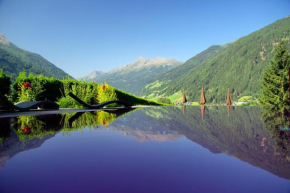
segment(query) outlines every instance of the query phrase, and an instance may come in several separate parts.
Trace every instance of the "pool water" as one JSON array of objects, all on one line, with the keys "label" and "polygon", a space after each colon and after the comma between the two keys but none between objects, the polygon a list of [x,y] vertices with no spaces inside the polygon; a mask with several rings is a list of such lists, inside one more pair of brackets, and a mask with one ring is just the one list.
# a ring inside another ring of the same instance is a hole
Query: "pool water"
[{"label": "pool water", "polygon": [[14,118],[0,118],[0,193],[21,192],[150,192],[272,192],[290,193],[290,131],[278,129],[287,127],[289,123],[288,117],[274,112],[269,113],[260,108],[254,107],[160,107],[150,107],[130,111],[106,112],[102,111],[35,116],[26,116]]}]

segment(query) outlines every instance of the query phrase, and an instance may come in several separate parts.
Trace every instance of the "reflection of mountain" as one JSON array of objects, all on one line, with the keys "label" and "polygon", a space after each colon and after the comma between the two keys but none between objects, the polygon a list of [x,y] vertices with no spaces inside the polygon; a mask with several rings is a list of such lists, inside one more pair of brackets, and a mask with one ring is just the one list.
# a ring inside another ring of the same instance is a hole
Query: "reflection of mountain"
[{"label": "reflection of mountain", "polygon": [[128,134],[133,134],[133,137],[137,131],[148,132],[158,131],[159,129],[175,131],[193,141],[208,149],[214,153],[224,153],[237,158],[250,164],[271,172],[280,177],[290,179],[290,167],[289,154],[286,159],[276,152],[275,142],[267,129],[263,128],[263,123],[261,119],[261,108],[232,108],[228,117],[227,107],[218,107],[206,108],[205,112],[204,119],[201,118],[201,112],[199,107],[188,107],[184,116],[181,108],[163,107],[165,108],[146,108],[127,116],[123,119],[117,121],[111,125],[113,130],[125,132],[129,130]]},{"label": "reflection of mountain", "polygon": [[153,133],[142,131],[144,132],[136,131],[134,131],[129,132],[125,132],[122,134],[127,135],[133,136],[136,140],[140,141],[138,142],[152,141],[156,141],[160,142],[165,141],[173,141],[178,139],[184,137],[184,135],[181,135],[176,132],[172,131],[166,131],[161,133],[157,132],[158,133],[153,132]]},{"label": "reflection of mountain", "polygon": [[286,160],[280,155],[275,152],[275,143],[268,131],[263,128],[263,124],[260,117],[261,112],[259,108],[237,108],[231,110],[231,114],[228,118],[226,107],[222,108],[208,110],[206,120],[200,120],[200,112],[189,110],[185,117],[180,117],[181,122],[192,116],[196,118],[192,121],[191,130],[184,130],[184,127],[175,127],[178,132],[185,134],[187,138],[205,147],[211,151],[217,153],[225,153],[232,156],[268,171],[284,178],[290,179],[290,162]]},{"label": "reflection of mountain", "polygon": [[[175,140],[184,136],[214,153],[224,153],[231,156],[268,171],[280,177],[290,179],[290,160],[289,152],[286,151],[285,155],[280,154],[277,150],[277,138],[265,127],[261,118],[261,108],[232,108],[229,115],[226,107],[206,107],[203,118],[199,107],[188,107],[183,115],[182,108],[174,107],[151,107],[135,111],[115,121],[108,126],[111,130],[121,132],[127,135],[131,135],[139,141],[157,140],[155,141]],[[12,157],[18,153],[27,150],[39,147],[48,139],[52,137],[65,125],[64,131],[74,130],[79,128],[104,125],[104,119],[106,123],[114,121],[117,116],[122,114],[123,112],[110,116],[106,113],[88,113],[76,114],[72,116],[67,114],[65,118],[59,116],[43,117],[37,118],[37,122],[32,122],[36,119],[29,119],[30,123],[37,123],[40,121],[47,123],[41,129],[46,130],[41,133],[37,130],[30,133],[35,132],[35,136],[42,136],[42,138],[36,137],[28,138],[26,134],[21,133],[25,138],[19,138],[19,120],[25,120],[20,117],[13,127],[18,129],[10,130],[10,128],[3,128],[11,125],[9,120],[2,119],[1,126],[1,131],[6,131],[0,135],[0,138],[4,138],[1,146],[0,142],[0,168]],[[22,121],[21,125],[25,125]]]},{"label": "reflection of mountain", "polygon": [[[5,134],[5,139],[0,145],[0,169],[15,155],[21,152],[32,149],[40,147],[46,140],[51,138],[55,135],[53,134],[49,134],[41,135],[44,137],[39,138],[35,137],[33,138],[29,138],[28,135],[24,138],[23,139],[19,137],[19,134],[17,134],[17,130],[15,130],[11,128],[12,126],[17,127],[17,124],[10,124],[13,122],[11,118],[1,118],[0,121],[1,128],[1,132],[0,136]],[[60,125],[56,129],[55,124],[54,124],[56,120],[59,124],[59,119],[54,119],[58,117],[56,116],[43,116],[38,118],[39,120],[43,120],[47,124],[42,128],[45,130],[49,128],[50,129],[55,129],[60,130]]]},{"label": "reflection of mountain", "polygon": [[110,130],[115,131],[121,132],[125,135],[129,135],[134,137],[134,138],[140,142],[149,141],[159,141],[157,142],[166,141],[172,141],[184,137],[184,135],[182,135],[175,131],[171,131],[166,125],[162,125],[158,124],[159,119],[155,119],[148,116],[144,116],[144,111],[140,110],[128,115],[122,119],[121,119],[110,125]]},{"label": "reflection of mountain", "polygon": [[3,141],[3,142],[0,146],[0,169],[15,155],[19,153],[27,150],[34,149],[39,147],[47,140],[53,137],[55,135],[50,134],[46,135],[42,138],[33,138],[31,139],[27,138],[24,140],[20,140],[16,133],[12,130],[10,134],[10,137]]},{"label": "reflection of mountain", "polygon": [[[28,150],[40,147],[45,141],[53,137],[62,130],[64,132],[69,132],[73,130],[77,130],[80,128],[89,127],[98,128],[99,125],[108,125],[110,123],[114,121],[117,117],[129,112],[130,112],[130,109],[119,109],[113,110],[90,112],[83,112],[60,114],[55,114],[39,116],[21,116],[17,118],[0,118],[0,169],[14,156],[19,153]],[[106,124],[102,121],[106,121]]]}]

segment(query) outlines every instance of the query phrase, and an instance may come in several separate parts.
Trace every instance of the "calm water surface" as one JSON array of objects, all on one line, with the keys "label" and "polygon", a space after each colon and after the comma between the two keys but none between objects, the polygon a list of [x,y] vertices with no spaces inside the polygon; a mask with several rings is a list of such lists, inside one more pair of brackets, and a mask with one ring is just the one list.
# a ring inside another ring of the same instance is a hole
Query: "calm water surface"
[{"label": "calm water surface", "polygon": [[204,109],[200,107],[161,107],[139,109],[128,112],[100,112],[72,113],[42,116],[26,116],[15,118],[0,118],[0,193],[25,192],[128,192],[261,192],[290,193],[290,166],[289,139],[290,133],[287,129],[290,123],[287,117],[278,112],[266,112],[259,108],[241,108],[213,107]]}]

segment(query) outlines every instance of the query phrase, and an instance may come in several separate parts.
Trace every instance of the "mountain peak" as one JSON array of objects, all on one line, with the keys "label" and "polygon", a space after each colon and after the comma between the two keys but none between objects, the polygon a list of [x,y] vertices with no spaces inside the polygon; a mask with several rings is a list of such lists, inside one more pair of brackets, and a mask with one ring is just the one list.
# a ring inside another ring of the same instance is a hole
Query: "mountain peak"
[{"label": "mountain peak", "polygon": [[139,60],[144,60],[145,58],[141,56],[140,56],[136,59]]},{"label": "mountain peak", "polygon": [[122,70],[124,67],[127,68],[133,69],[140,68],[156,66],[165,66],[163,65],[169,66],[178,64],[182,64],[182,62],[180,62],[174,59],[169,59],[158,56],[157,58],[153,59],[145,58],[141,56],[139,56],[133,63],[129,64],[126,65],[120,68],[118,68],[118,70]]},{"label": "mountain peak", "polygon": [[140,64],[146,63],[149,59],[145,58],[141,56],[140,56],[132,63],[131,64],[139,65]]},{"label": "mountain peak", "polygon": [[0,44],[7,45],[8,46],[12,45],[12,43],[8,41],[8,38],[7,40],[3,34],[0,34]]},{"label": "mountain peak", "polygon": [[105,74],[105,72],[100,71],[96,71],[96,70],[92,72],[88,75],[84,77],[82,77],[82,79],[87,81],[90,80],[94,79]]},{"label": "mountain peak", "polygon": [[167,72],[172,69],[182,64],[182,62],[177,61],[173,59],[167,59],[160,57],[155,58],[157,59],[153,59],[145,58],[140,56],[131,63],[118,68],[113,69],[106,73],[98,75],[97,76],[95,71],[82,79],[88,80],[92,80],[99,83],[103,83],[104,79],[108,82],[107,83],[117,88],[125,91],[132,94],[136,94],[140,96],[142,95],[141,90],[143,87],[149,83],[151,79],[155,78],[159,74]]}]

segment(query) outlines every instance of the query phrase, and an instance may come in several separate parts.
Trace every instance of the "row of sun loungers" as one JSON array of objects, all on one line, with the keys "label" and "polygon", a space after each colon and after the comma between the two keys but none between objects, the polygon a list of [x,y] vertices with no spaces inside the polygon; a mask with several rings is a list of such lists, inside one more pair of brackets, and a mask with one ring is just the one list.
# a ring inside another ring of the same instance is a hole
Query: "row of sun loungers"
[{"label": "row of sun loungers", "polygon": [[[27,101],[21,102],[14,104],[9,101],[4,95],[0,94],[0,111],[21,111],[40,110],[54,110],[59,109],[59,105],[56,103],[52,101]],[[116,104],[121,105],[128,108],[134,106],[130,103],[125,101],[119,100],[109,101],[95,105],[90,105],[86,103],[72,93],[69,93],[70,96],[84,107],[88,109],[99,109],[103,108],[108,105],[112,104]]]}]

